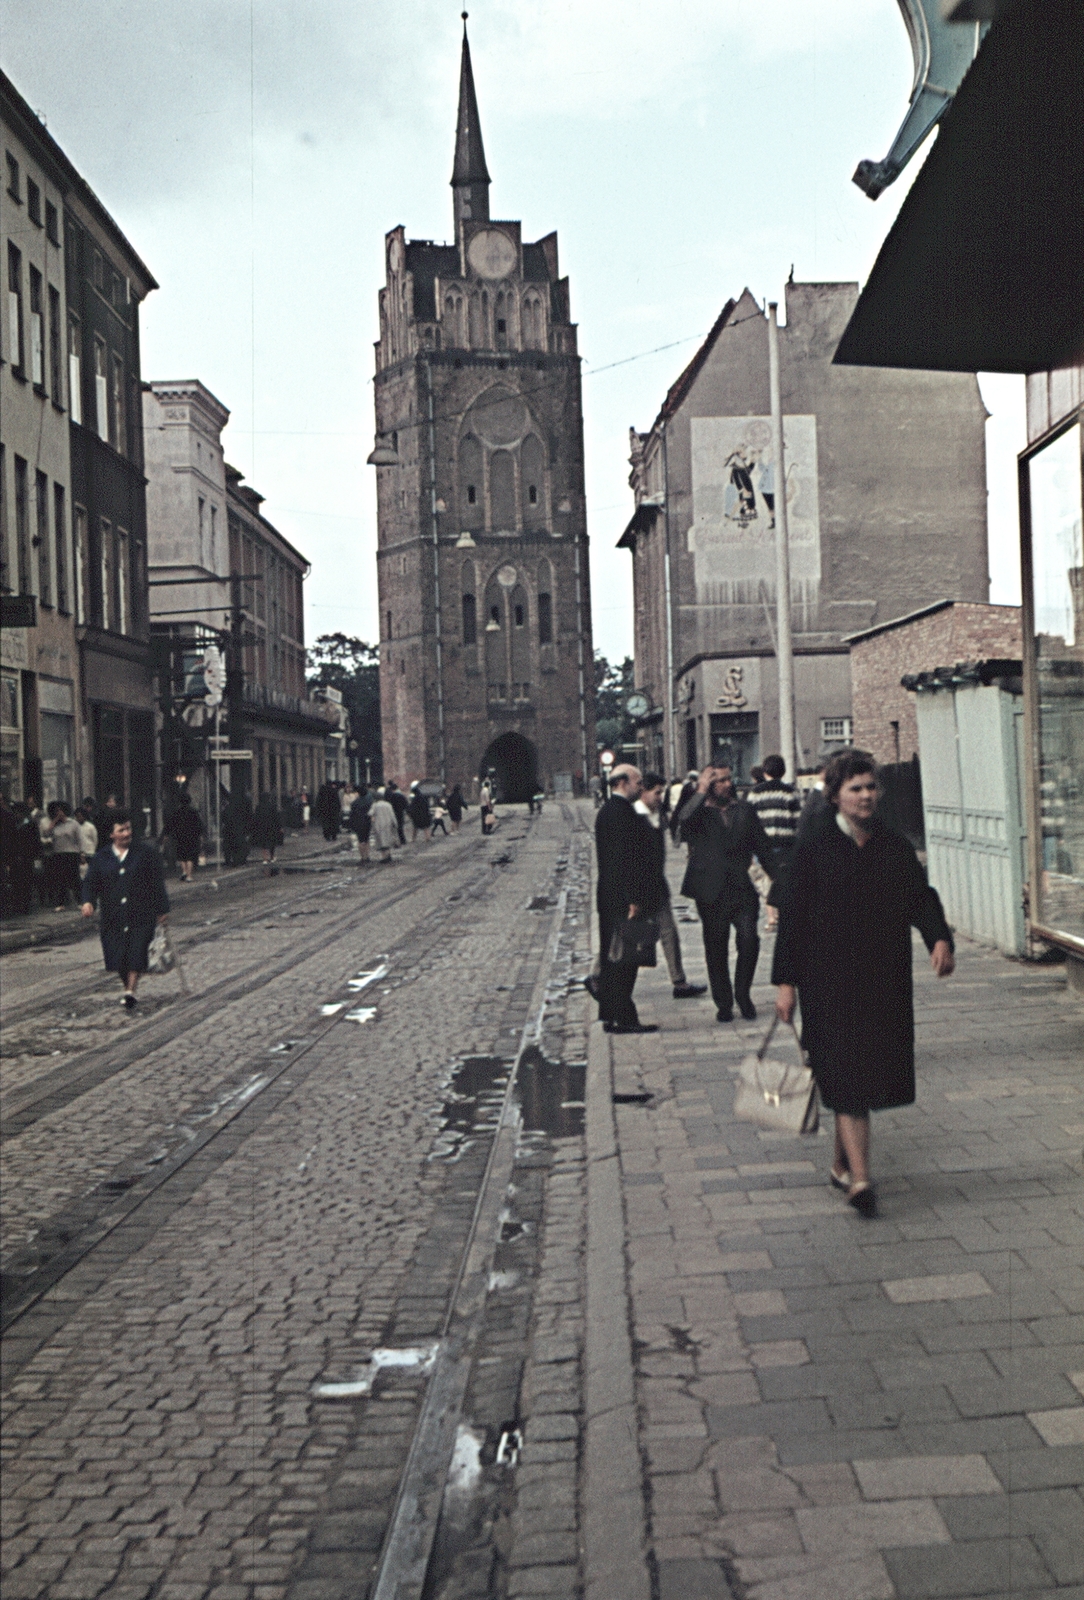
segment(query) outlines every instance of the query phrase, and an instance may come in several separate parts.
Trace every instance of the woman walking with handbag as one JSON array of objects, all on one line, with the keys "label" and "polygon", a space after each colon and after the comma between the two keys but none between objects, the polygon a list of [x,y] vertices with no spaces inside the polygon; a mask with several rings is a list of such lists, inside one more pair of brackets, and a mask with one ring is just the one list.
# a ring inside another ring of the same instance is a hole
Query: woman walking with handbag
[{"label": "woman walking with handbag", "polygon": [[915,1099],[911,926],[918,928],[931,955],[932,970],[941,978],[954,971],[953,941],[938,895],[929,884],[910,842],[881,823],[876,814],[879,789],[874,758],[863,751],[846,750],[831,759],[825,773],[825,808],[792,853],[782,895],[772,980],[778,987],[776,1014],[789,1023],[800,998],[803,1041],[824,1105],[836,1114],[835,1149],[830,1179],[862,1217],[876,1216],[876,1199],[869,1172],[870,1111],[911,1105]]}]

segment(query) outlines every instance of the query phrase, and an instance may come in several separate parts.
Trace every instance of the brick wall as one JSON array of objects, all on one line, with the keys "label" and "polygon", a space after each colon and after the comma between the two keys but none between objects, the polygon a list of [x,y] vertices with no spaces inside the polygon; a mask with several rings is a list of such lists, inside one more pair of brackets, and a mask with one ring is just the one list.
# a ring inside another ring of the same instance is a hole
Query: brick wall
[{"label": "brick wall", "polygon": [[1016,607],[959,601],[913,621],[889,626],[869,637],[852,642],[850,652],[855,746],[868,750],[882,763],[908,760],[919,750],[914,694],[901,688],[901,677],[963,662],[1004,657],[1018,659],[1021,652],[1020,609]]}]

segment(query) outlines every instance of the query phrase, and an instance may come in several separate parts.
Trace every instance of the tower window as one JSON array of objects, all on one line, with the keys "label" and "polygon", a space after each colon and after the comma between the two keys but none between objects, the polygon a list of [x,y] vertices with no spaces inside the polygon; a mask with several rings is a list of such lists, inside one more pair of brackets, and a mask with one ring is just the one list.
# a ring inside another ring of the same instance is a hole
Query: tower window
[{"label": "tower window", "polygon": [[499,606],[495,604],[490,607],[490,616],[491,622],[500,628],[500,613]]},{"label": "tower window", "polygon": [[462,629],[464,645],[472,645],[476,643],[477,635],[476,601],[473,593],[465,593],[462,597]]},{"label": "tower window", "polygon": [[506,319],[501,318],[497,320],[497,332],[502,334],[507,332],[507,326]]},{"label": "tower window", "polygon": [[550,593],[540,592],[537,598],[539,643],[547,644],[552,642],[552,598]]},{"label": "tower window", "polygon": [[524,627],[524,606],[517,604],[514,609],[514,621],[516,628]]},{"label": "tower window", "polygon": [[474,505],[477,501],[476,485],[472,484],[468,484],[467,489],[467,498],[468,504]]},{"label": "tower window", "polygon": [[538,495],[537,486],[534,484],[530,484],[528,490],[528,499],[530,504],[537,504],[538,500]]},{"label": "tower window", "polygon": [[393,635],[392,618],[392,613],[389,609],[386,613],[386,637],[390,639]]}]

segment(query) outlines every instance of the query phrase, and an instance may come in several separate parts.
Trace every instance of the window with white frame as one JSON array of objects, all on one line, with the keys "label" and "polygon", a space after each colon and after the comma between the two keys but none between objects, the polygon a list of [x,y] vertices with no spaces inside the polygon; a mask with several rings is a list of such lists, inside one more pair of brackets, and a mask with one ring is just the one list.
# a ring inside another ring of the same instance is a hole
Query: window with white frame
[{"label": "window with white frame", "polygon": [[69,406],[71,418],[74,423],[82,424],[81,361],[80,322],[76,316],[69,314],[68,325],[68,362]]},{"label": "window with white frame", "polygon": [[107,349],[104,341],[96,337],[94,343],[95,374],[96,428],[100,438],[108,443],[109,437],[109,406],[107,356]]},{"label": "window with white frame", "polygon": [[821,718],[821,743],[836,743],[849,744],[852,739],[852,718],[847,716]]},{"label": "window with white frame", "polygon": [[33,385],[40,390],[44,387],[44,325],[43,302],[43,282],[41,272],[31,265],[29,272],[30,304],[30,374]]}]

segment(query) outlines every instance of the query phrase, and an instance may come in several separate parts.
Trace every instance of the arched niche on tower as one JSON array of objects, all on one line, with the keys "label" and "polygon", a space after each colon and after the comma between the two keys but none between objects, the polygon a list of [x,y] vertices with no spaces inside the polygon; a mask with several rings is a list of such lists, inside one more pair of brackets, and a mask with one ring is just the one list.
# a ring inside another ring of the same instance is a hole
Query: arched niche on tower
[{"label": "arched niche on tower", "polygon": [[484,455],[481,442],[473,433],[468,433],[459,441],[458,454],[458,482],[460,525],[461,530],[478,531],[484,527],[485,518]]},{"label": "arched niche on tower", "polygon": [[536,289],[530,289],[525,292],[522,304],[521,322],[522,328],[522,344],[525,349],[545,350],[547,346],[545,320],[545,307],[541,296]]},{"label": "arched niche on tower", "polygon": [[517,583],[509,592],[508,610],[509,620],[511,679],[512,683],[511,698],[515,701],[526,702],[532,698],[531,684],[532,674],[531,619],[528,591],[522,583]]},{"label": "arched niche on tower", "polygon": [[465,312],[463,293],[458,286],[451,286],[445,291],[443,303],[443,343],[445,348],[463,348],[466,343]]},{"label": "arched niche on tower", "polygon": [[487,583],[485,593],[485,619],[483,630],[487,699],[490,704],[506,702],[508,697],[507,620],[506,589],[494,574]]},{"label": "arched niche on tower", "polygon": [[547,526],[546,501],[546,468],[544,447],[538,435],[530,432],[523,441],[520,450],[520,475],[523,527],[541,529]]},{"label": "arched niche on tower", "polygon": [[557,671],[556,647],[557,629],[557,598],[555,588],[555,573],[551,562],[545,558],[539,561],[537,571],[537,592],[536,603],[540,669],[544,674]]},{"label": "arched niche on tower", "polygon": [[510,450],[500,449],[494,451],[490,458],[489,467],[491,530],[496,533],[514,533],[517,528],[514,457]]}]

